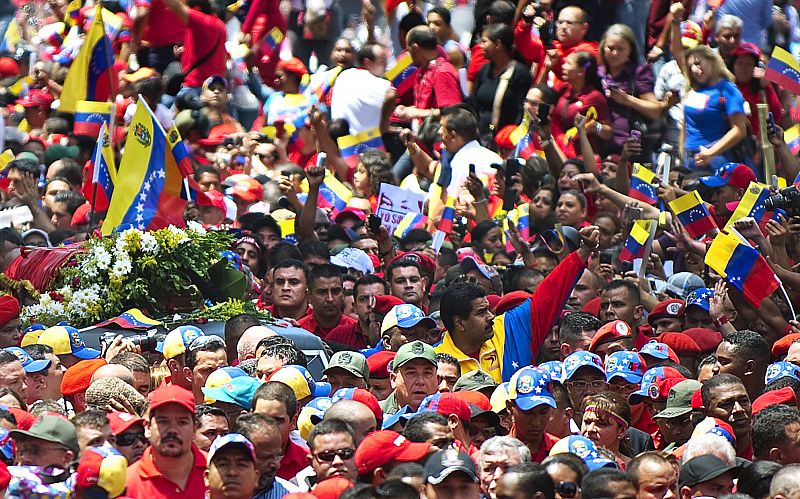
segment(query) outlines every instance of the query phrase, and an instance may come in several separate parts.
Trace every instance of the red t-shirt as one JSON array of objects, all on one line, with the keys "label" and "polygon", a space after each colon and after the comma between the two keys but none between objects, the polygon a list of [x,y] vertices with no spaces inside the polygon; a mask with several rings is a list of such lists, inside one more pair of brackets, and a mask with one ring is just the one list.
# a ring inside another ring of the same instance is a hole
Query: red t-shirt
[{"label": "red t-shirt", "polygon": [[[594,107],[597,113],[596,121],[603,123],[609,123],[609,115],[607,101],[605,97],[600,91],[586,85],[583,90],[573,95],[569,84],[565,84],[561,95],[551,114],[551,128],[553,136],[566,155],[571,158],[576,157],[580,146],[577,133],[570,140],[565,136],[565,132],[574,126],[574,118],[578,113],[585,115],[590,108]],[[588,134],[594,151],[603,151],[603,141],[596,134]]]},{"label": "red t-shirt", "polygon": [[435,59],[425,70],[420,69],[417,73],[414,89],[414,107],[421,109],[443,108],[462,102],[462,98],[458,74],[454,66],[443,57]]},{"label": "red t-shirt", "polygon": [[331,328],[325,328],[319,325],[313,313],[311,313],[297,321],[300,327],[314,334],[322,339],[334,341],[359,348],[366,348],[367,345],[361,346],[357,346],[357,337],[361,335],[359,321],[341,313],[338,323]]},{"label": "red t-shirt", "polygon": [[[304,448],[290,440],[289,440],[286,452],[282,460],[276,475],[285,480],[290,480],[296,476],[299,472],[308,466],[308,460],[309,450]],[[202,496],[185,496],[188,497],[204,497]]]},{"label": "red t-shirt", "polygon": [[753,133],[756,137],[760,137],[760,130],[757,109],[757,104],[766,103],[770,111],[774,117],[781,117],[784,113],[781,103],[772,85],[768,85],[758,92],[752,92],[750,84],[741,84],[737,83],[737,86],[741,92],[745,100],[749,104],[750,112],[748,118]]},{"label": "red t-shirt", "polygon": [[167,7],[162,0],[137,0],[136,7],[149,7],[149,13],[146,26],[141,40],[151,47],[160,47],[175,44],[181,44],[184,40],[184,33],[187,27],[181,20],[176,13]]},{"label": "red t-shirt", "polygon": [[186,486],[183,490],[157,469],[153,461],[152,446],[146,449],[140,460],[129,466],[127,470],[127,483],[126,496],[134,498],[174,498],[205,497],[206,489],[204,478],[204,474],[206,466],[206,456],[196,445],[192,444],[192,452],[194,456],[194,463]]},{"label": "red t-shirt", "polygon": [[567,56],[568,56],[574,52],[587,52],[599,59],[598,42],[581,41],[575,44],[566,45],[556,39],[553,43],[554,48],[558,51],[558,57],[554,65],[551,70],[557,79],[560,79],[562,75],[562,66]]},{"label": "red t-shirt", "polygon": [[186,76],[184,86],[191,87],[200,87],[205,79],[214,75],[224,75],[226,70],[226,55],[224,44],[227,38],[225,26],[221,20],[214,16],[208,15],[196,10],[189,10],[184,41],[184,51],[181,63],[184,73],[188,70],[192,64],[206,55],[213,46],[215,52],[200,66]]}]

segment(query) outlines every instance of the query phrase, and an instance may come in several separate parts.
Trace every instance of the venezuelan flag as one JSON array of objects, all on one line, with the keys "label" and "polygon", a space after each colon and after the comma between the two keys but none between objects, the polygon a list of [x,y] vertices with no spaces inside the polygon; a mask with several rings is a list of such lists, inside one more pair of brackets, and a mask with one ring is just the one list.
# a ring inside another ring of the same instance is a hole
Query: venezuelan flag
[{"label": "venezuelan flag", "polygon": [[516,229],[523,240],[528,241],[530,237],[529,212],[529,203],[523,203],[516,207],[517,213]]},{"label": "venezuelan flag", "polygon": [[692,191],[670,202],[669,206],[686,230],[690,237],[695,238],[702,236],[717,227],[700,195],[697,191]]},{"label": "venezuelan flag", "polygon": [[268,116],[267,123],[269,125],[274,125],[278,123],[291,124],[296,129],[305,126],[310,107],[310,102],[299,106],[288,108],[282,108],[273,113]]},{"label": "venezuelan flag", "polygon": [[381,150],[385,150],[382,140],[381,134],[379,128],[374,128],[354,134],[341,137],[337,141],[339,146],[342,158],[350,168],[355,168],[358,163],[360,154],[369,148],[373,148]]},{"label": "venezuelan flag", "polygon": [[654,183],[655,174],[652,171],[640,164],[635,162],[628,195],[640,201],[654,206],[658,201],[657,189]]},{"label": "venezuelan flag", "polygon": [[753,217],[760,225],[766,214],[765,201],[770,195],[769,186],[756,182],[751,182],[745,194],[737,206],[733,214],[726,224],[725,229],[732,227],[734,222],[742,218],[749,217]]},{"label": "venezuelan flag", "polygon": [[114,190],[116,175],[116,169],[113,152],[109,136],[107,124],[104,121],[99,132],[97,142],[92,160],[92,188],[97,192],[90,194],[89,200],[93,200],[93,207],[94,211],[104,211],[108,209],[109,205],[109,201],[112,197]]},{"label": "venezuelan flag", "polygon": [[262,53],[267,54],[272,52],[277,49],[285,38],[285,35],[277,26],[272,28],[269,32],[264,38],[263,43],[267,47],[267,51],[262,49]]},{"label": "venezuelan flag", "polygon": [[76,112],[78,101],[83,100],[99,102],[109,100],[113,90],[111,86],[114,79],[112,69],[114,57],[111,42],[105,33],[102,21],[102,17],[99,13],[101,8],[99,3],[95,12],[95,17],[78,54],[67,75],[61,95],[60,111],[72,113]]},{"label": "venezuelan flag", "polygon": [[533,143],[533,139],[531,135],[530,122],[530,118],[526,112],[523,119],[523,120],[512,132],[509,136],[510,141],[514,144],[515,148],[513,153],[514,157],[518,157],[526,160],[530,157],[537,153]]},{"label": "venezuelan flag", "polygon": [[110,102],[98,102],[81,100],[77,102],[74,120],[74,133],[80,135],[90,135],[95,136],[99,133],[103,123],[111,123],[114,104]]},{"label": "venezuelan flag", "polygon": [[732,286],[739,290],[753,307],[759,308],[762,301],[773,293],[781,284],[778,278],[758,250],[744,243],[735,234],[719,233],[713,241],[705,257],[705,263],[723,277]]},{"label": "venezuelan flag", "polygon": [[412,229],[425,229],[427,226],[428,218],[422,214],[416,213],[406,213],[404,217],[398,225],[393,233],[396,238],[401,239],[407,235]]},{"label": "venezuelan flag", "polygon": [[[320,187],[319,194],[325,201],[331,207],[337,212],[343,210],[347,205],[347,203],[352,196],[352,192],[329,172],[326,175]],[[320,199],[320,207],[324,206]]]},{"label": "venezuelan flag", "polygon": [[765,71],[765,78],[769,81],[773,82],[795,94],[800,94],[800,63],[793,57],[791,53],[780,47],[776,46],[773,51]]},{"label": "venezuelan flag", "polygon": [[102,322],[96,325],[95,327],[104,327],[113,324],[117,325],[125,329],[149,329],[157,326],[161,324],[160,322],[147,316],[138,308],[132,308],[116,317]]},{"label": "venezuelan flag", "polygon": [[66,8],[66,12],[65,16],[64,23],[69,26],[76,26],[80,24],[81,10],[83,6],[83,0],[71,0]]},{"label": "venezuelan flag", "polygon": [[295,232],[295,216],[290,218],[278,221],[278,224],[281,230],[281,239],[293,244],[297,244],[297,238]]},{"label": "venezuelan flag", "polygon": [[795,124],[784,132],[784,140],[791,153],[796,156],[800,151],[800,124]]},{"label": "venezuelan flag", "polygon": [[302,93],[308,96],[310,102],[314,103],[319,102],[324,102],[328,94],[333,87],[337,78],[344,68],[340,66],[338,66],[330,70],[320,73],[311,76],[308,85],[302,91]]},{"label": "venezuelan flag", "polygon": [[127,135],[124,154],[116,177],[116,183],[126,189],[117,189],[111,199],[109,209],[102,228],[103,235],[109,235],[118,225],[129,224],[140,229],[154,230],[170,225],[185,226],[182,214],[185,202],[181,197],[182,177],[174,156],[170,152],[166,133],[141,96]]},{"label": "venezuelan flag", "polygon": [[399,58],[394,66],[385,73],[385,78],[391,82],[393,87],[397,90],[398,94],[403,94],[412,89],[414,85],[414,78],[418,70],[417,66],[413,64],[413,59],[409,53],[406,53]]},{"label": "venezuelan flag", "polygon": [[451,196],[448,196],[447,200],[440,219],[437,229],[438,230],[447,234],[451,234],[453,229],[453,224],[455,216],[455,207],[454,209],[455,198]]},{"label": "venezuelan flag", "polygon": [[167,139],[171,153],[178,167],[181,172],[182,176],[187,177],[193,175],[194,171],[191,160],[191,154],[187,146],[181,137],[177,128],[174,124],[167,133]]},{"label": "venezuelan flag", "polygon": [[621,252],[619,257],[621,261],[631,262],[637,258],[644,258],[644,254],[646,243],[650,236],[651,227],[654,222],[653,220],[636,220]]}]

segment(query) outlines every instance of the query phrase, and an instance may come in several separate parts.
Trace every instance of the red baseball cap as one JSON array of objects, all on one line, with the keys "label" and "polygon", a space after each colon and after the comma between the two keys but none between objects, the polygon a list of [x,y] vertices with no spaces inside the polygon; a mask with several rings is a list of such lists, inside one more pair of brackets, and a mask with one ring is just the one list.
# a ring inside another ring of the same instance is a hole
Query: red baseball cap
[{"label": "red baseball cap", "polygon": [[144,424],[144,419],[137,416],[122,412],[112,411],[107,414],[107,418],[113,435],[117,436],[123,433],[131,427],[138,423]]},{"label": "red baseball cap", "polygon": [[390,263],[390,264],[403,259],[413,261],[417,263],[423,271],[429,274],[434,274],[436,267],[436,261],[421,252],[413,251],[415,252],[409,252],[395,257]]},{"label": "red baseball cap", "polygon": [[29,95],[21,99],[16,100],[18,104],[25,108],[38,107],[50,110],[55,98],[50,94],[41,90],[36,89],[30,91]]},{"label": "red baseball cap", "polygon": [[633,333],[629,325],[625,322],[621,320],[616,320],[611,322],[607,323],[600,327],[595,335],[592,339],[589,346],[589,351],[593,353],[595,348],[602,345],[613,341],[620,338],[633,338]]},{"label": "red baseball cap", "polygon": [[797,398],[792,388],[788,386],[780,389],[769,391],[756,398],[752,405],[752,414],[754,415],[767,407],[774,405],[783,404],[791,405],[796,408],[797,404]]},{"label": "red baseball cap", "polygon": [[263,186],[256,179],[249,177],[239,179],[232,187],[230,187],[226,190],[226,194],[238,197],[247,202],[256,202],[263,199]]},{"label": "red baseball cap", "polygon": [[737,47],[732,51],[731,56],[734,58],[744,55],[748,55],[754,57],[757,63],[761,60],[762,53],[760,48],[756,45],[752,43],[748,42],[743,42]]},{"label": "red baseball cap", "polygon": [[459,390],[451,393],[452,396],[460,399],[470,405],[474,405],[484,411],[491,411],[491,404],[489,398],[479,391]]},{"label": "red baseball cap", "polygon": [[385,350],[383,350],[370,355],[367,359],[371,379],[384,379],[389,377],[389,371],[388,367],[396,355],[396,352]]},{"label": "red baseball cap", "polygon": [[421,412],[434,412],[446,416],[455,415],[464,422],[469,423],[471,419],[471,410],[468,403],[459,397],[456,396],[452,393],[447,392],[443,393],[437,393],[430,395],[423,400],[420,405],[417,414]]},{"label": "red baseball cap", "polygon": [[382,315],[386,315],[394,306],[401,305],[405,303],[403,300],[392,295],[375,295],[375,304],[373,308],[374,311]]},{"label": "red baseball cap", "polygon": [[334,218],[334,222],[337,224],[341,224],[342,221],[349,217],[353,217],[362,222],[366,220],[366,215],[363,210],[353,207],[346,207],[338,212]]},{"label": "red baseball cap", "polygon": [[179,404],[188,410],[193,414],[195,413],[195,402],[193,393],[186,389],[176,385],[163,385],[149,393],[149,412],[163,405],[171,403]]},{"label": "red baseball cap", "polygon": [[210,206],[218,209],[225,213],[227,212],[227,207],[225,201],[225,195],[217,190],[213,189],[206,192],[198,193],[197,200],[197,204],[200,206]]},{"label": "red baseball cap", "polygon": [[220,124],[211,128],[208,137],[198,140],[198,144],[211,147],[220,145],[227,136],[237,133],[237,129],[232,125],[224,124]]},{"label": "red baseball cap", "polygon": [[333,476],[335,477],[328,478],[316,484],[311,491],[311,494],[318,499],[338,499],[344,491],[353,487],[354,483],[347,479],[341,476]]},{"label": "red baseball cap", "polygon": [[335,403],[341,400],[352,400],[360,403],[366,406],[374,415],[379,427],[383,419],[383,412],[375,395],[366,389],[349,387],[351,388],[342,388],[336,391],[332,397],[332,403]]},{"label": "red baseball cap", "polygon": [[730,185],[737,188],[746,189],[752,182],[757,180],[755,174],[751,168],[744,164],[731,162],[728,162],[719,167],[715,173],[716,175],[701,177],[700,182],[707,186],[714,188]]},{"label": "red baseball cap", "polygon": [[381,430],[367,435],[358,447],[355,454],[355,461],[359,474],[366,474],[392,461],[409,462],[419,461],[427,455],[431,447],[430,443],[420,443],[412,442],[399,433],[391,430]]},{"label": "red baseball cap", "polygon": [[6,57],[2,57],[0,60],[0,78],[6,78],[14,76],[18,76],[20,74],[19,69],[17,62],[10,58]]},{"label": "red baseball cap", "polygon": [[772,351],[772,355],[776,358],[781,358],[787,355],[790,345],[796,341],[800,341],[800,333],[793,333],[782,337],[773,344]]}]

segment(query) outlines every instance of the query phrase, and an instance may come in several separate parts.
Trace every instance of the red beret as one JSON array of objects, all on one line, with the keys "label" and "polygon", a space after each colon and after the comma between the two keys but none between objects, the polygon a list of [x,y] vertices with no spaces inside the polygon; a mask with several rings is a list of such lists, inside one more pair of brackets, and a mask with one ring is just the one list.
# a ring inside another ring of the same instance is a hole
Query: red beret
[{"label": "red beret", "polygon": [[452,396],[460,399],[471,405],[475,405],[484,411],[491,411],[491,404],[489,399],[482,392],[477,391],[459,390],[461,391],[452,392]]},{"label": "red beret", "polygon": [[420,252],[410,252],[397,256],[391,260],[390,264],[403,259],[411,260],[417,263],[423,271],[429,274],[434,274],[436,269],[436,261],[428,256]]},{"label": "red beret", "polygon": [[682,333],[692,339],[700,349],[701,353],[713,353],[716,349],[723,339],[722,335],[718,332],[711,329],[703,328],[691,328],[683,331]]},{"label": "red beret", "polygon": [[797,406],[797,399],[792,387],[785,387],[780,389],[769,391],[756,398],[752,405],[752,413],[754,417],[759,412],[767,407],[774,405],[783,404],[791,405],[795,407]]},{"label": "red beret", "polygon": [[531,294],[525,291],[520,290],[518,291],[514,291],[506,294],[502,297],[494,308],[496,316],[514,308],[532,296]]},{"label": "red beret", "polygon": [[800,341],[800,333],[793,333],[782,337],[774,343],[772,349],[772,356],[779,359],[786,356],[791,345],[793,343],[796,341]]},{"label": "red beret", "polygon": [[699,355],[702,351],[696,342],[689,336],[683,333],[669,332],[659,334],[658,341],[667,345],[677,354]]},{"label": "red beret", "polygon": [[3,325],[14,319],[19,318],[20,312],[20,305],[18,300],[13,295],[2,295],[0,298],[0,325]]},{"label": "red beret", "polygon": [[375,353],[366,358],[370,373],[370,378],[389,378],[389,373],[388,366],[395,357],[396,356],[396,352],[386,350],[382,350]]},{"label": "red beret", "polygon": [[308,73],[306,66],[297,58],[293,57],[287,60],[282,60],[278,63],[277,68],[286,71],[294,73],[301,77]]},{"label": "red beret", "polygon": [[495,314],[499,314],[496,310],[496,309],[499,304],[501,300],[500,296],[496,294],[488,294],[490,295],[486,295],[487,300],[489,303],[491,309],[495,311]]},{"label": "red beret", "polygon": [[375,298],[375,304],[373,308],[374,311],[382,315],[386,315],[394,306],[404,304],[404,301],[392,295],[376,295]]},{"label": "red beret", "polygon": [[511,133],[516,129],[516,125],[508,125],[500,129],[496,134],[494,140],[497,147],[501,149],[513,149],[514,145],[510,138]]},{"label": "red beret", "polygon": [[652,326],[652,321],[661,318],[675,318],[679,317],[679,313],[684,302],[683,300],[675,299],[669,299],[671,300],[666,300],[659,303],[653,308],[647,318],[648,323]]},{"label": "red beret", "polygon": [[86,391],[90,384],[92,375],[98,369],[108,363],[102,358],[100,359],[84,360],[79,362],[66,370],[63,375],[61,386],[61,391],[63,395],[74,395]]}]

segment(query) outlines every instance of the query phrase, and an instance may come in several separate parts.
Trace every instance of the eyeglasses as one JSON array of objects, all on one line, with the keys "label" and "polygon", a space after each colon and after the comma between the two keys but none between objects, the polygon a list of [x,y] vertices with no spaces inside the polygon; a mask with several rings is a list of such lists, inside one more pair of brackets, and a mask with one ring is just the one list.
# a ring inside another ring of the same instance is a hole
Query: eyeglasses
[{"label": "eyeglasses", "polygon": [[337,456],[344,460],[352,459],[355,453],[355,449],[351,448],[344,448],[333,451],[325,451],[315,454],[316,458],[321,461],[328,462],[333,462]]},{"label": "eyeglasses", "polygon": [[139,441],[146,444],[148,441],[146,437],[144,432],[130,432],[121,434],[116,437],[116,444],[119,446],[129,446],[135,443],[135,441]]},{"label": "eyeglasses", "polygon": [[591,387],[593,389],[604,390],[608,385],[605,381],[597,380],[589,381],[585,381],[580,380],[576,381],[568,381],[564,384],[576,390],[585,390]]},{"label": "eyeglasses", "polygon": [[494,427],[489,427],[479,428],[475,426],[470,425],[468,428],[469,435],[472,437],[479,435],[487,439],[494,437],[497,433],[497,429]]},{"label": "eyeglasses", "polygon": [[571,498],[575,497],[580,489],[576,482],[567,482],[561,481],[556,485],[555,489],[562,497],[567,498]]},{"label": "eyeglasses", "polygon": [[613,391],[619,393],[629,393],[635,391],[639,389],[640,385],[636,384],[632,384],[630,383],[621,385],[612,383],[607,385],[607,391]]}]

